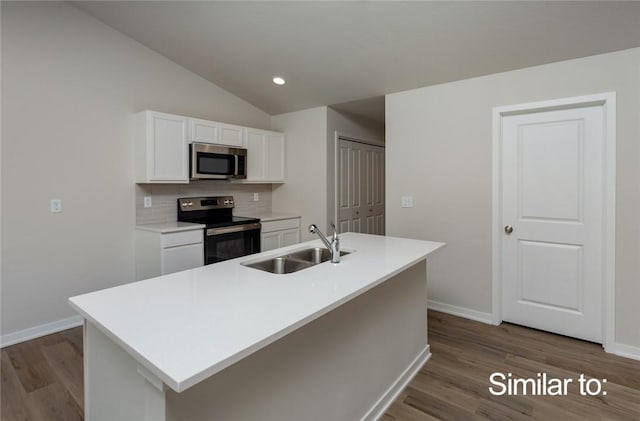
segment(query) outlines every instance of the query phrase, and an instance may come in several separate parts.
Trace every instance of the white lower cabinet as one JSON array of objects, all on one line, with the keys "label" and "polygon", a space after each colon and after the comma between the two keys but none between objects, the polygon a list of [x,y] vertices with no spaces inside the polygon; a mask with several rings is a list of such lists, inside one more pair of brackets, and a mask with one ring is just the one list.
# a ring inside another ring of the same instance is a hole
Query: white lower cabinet
[{"label": "white lower cabinet", "polygon": [[282,233],[277,231],[276,232],[264,233],[261,234],[262,238],[261,239],[261,251],[264,251],[276,249],[282,247]]},{"label": "white lower cabinet", "polygon": [[161,250],[161,275],[189,269],[203,265],[203,247],[202,243],[188,245],[178,246]]},{"label": "white lower cabinet", "polygon": [[270,221],[262,222],[261,241],[261,251],[265,251],[300,243],[300,218],[295,218],[285,219],[274,221]]},{"label": "white lower cabinet", "polygon": [[140,280],[198,267],[204,265],[203,236],[203,228],[193,230],[165,233],[149,231],[142,229],[136,229],[136,280]]}]

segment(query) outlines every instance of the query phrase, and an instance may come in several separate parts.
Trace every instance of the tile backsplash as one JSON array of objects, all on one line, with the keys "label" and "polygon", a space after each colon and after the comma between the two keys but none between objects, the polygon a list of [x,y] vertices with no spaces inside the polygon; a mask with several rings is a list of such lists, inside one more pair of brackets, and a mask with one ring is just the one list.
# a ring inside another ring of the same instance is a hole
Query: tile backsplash
[{"label": "tile backsplash", "polygon": [[[177,199],[183,197],[206,196],[224,196],[229,195],[234,197],[235,204],[234,215],[249,216],[259,213],[270,212],[272,208],[272,186],[268,184],[233,184],[229,182],[207,181],[193,181],[188,184],[136,184],[136,225],[154,223],[171,222],[177,220]],[[150,196],[152,200],[152,207],[144,208],[144,196]],[[259,193],[259,200],[254,202],[254,193]]]}]

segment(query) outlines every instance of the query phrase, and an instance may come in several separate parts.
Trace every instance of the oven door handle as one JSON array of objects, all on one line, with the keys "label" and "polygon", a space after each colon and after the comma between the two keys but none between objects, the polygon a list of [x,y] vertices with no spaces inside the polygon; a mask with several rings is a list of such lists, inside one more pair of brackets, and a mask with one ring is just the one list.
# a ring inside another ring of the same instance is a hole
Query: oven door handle
[{"label": "oven door handle", "polygon": [[255,230],[261,230],[261,223],[252,223],[250,224],[246,224],[226,227],[216,228],[211,228],[206,230],[206,235],[211,236],[227,234],[246,231]]}]

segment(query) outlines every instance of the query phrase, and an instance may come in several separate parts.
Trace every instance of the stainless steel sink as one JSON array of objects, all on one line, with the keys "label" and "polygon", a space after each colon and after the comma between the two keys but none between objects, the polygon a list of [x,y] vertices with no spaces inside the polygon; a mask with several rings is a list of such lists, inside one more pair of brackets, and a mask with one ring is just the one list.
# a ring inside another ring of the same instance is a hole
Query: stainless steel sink
[{"label": "stainless steel sink", "polygon": [[299,260],[291,259],[285,256],[278,257],[252,263],[243,263],[245,266],[277,274],[283,274],[292,273],[315,265],[315,263]]},{"label": "stainless steel sink", "polygon": [[[252,268],[276,274],[284,274],[293,273],[316,265],[330,260],[331,256],[330,251],[325,248],[317,247],[305,249],[284,255],[255,262],[246,262],[241,264],[243,265]],[[351,252],[341,251],[341,257]]]},{"label": "stainless steel sink", "polygon": [[[331,253],[328,249],[321,247],[316,247],[307,249],[292,253],[288,255],[290,258],[302,260],[315,263],[316,264],[325,262],[331,259]],[[341,251],[339,256],[343,256],[349,254],[349,252]]]}]

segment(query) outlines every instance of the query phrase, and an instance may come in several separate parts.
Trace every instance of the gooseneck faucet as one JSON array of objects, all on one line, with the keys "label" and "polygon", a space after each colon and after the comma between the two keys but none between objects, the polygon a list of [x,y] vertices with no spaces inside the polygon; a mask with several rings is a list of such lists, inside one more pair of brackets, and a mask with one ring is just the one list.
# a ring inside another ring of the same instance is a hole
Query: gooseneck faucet
[{"label": "gooseneck faucet", "polygon": [[331,263],[340,263],[340,257],[339,240],[335,225],[331,222],[331,227],[333,234],[330,242],[322,233],[314,223],[309,226],[309,232],[317,234],[326,247],[330,250],[331,254]]}]

